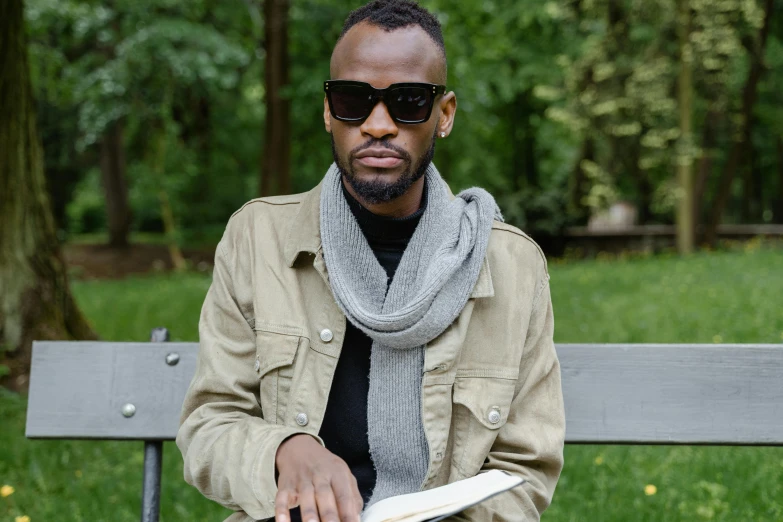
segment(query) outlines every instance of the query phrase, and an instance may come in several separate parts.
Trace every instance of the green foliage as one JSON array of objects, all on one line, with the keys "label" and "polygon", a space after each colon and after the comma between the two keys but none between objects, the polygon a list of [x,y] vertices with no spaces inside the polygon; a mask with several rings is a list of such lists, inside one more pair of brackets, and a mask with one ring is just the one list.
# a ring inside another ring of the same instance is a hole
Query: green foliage
[{"label": "green foliage", "polygon": [[[763,16],[761,0],[687,0],[692,12],[688,54],[694,77],[694,140],[681,143],[677,115],[676,84],[680,63],[675,0],[592,0],[588,2],[516,0],[461,2],[422,0],[442,21],[449,59],[448,87],[457,93],[458,110],[454,132],[437,144],[436,162],[454,190],[480,184],[497,194],[509,221],[535,233],[558,233],[567,225],[584,223],[589,214],[621,199],[638,204],[645,222],[670,222],[680,191],[673,182],[676,162],[710,157],[702,206],[710,205],[729,146],[737,136],[738,116],[751,51],[756,48]],[[74,184],[98,166],[97,144],[109,123],[122,120],[136,229],[160,228],[159,190],[167,191],[183,234],[224,225],[229,214],[257,193],[265,114],[263,22],[258,3],[160,0],[118,0],[109,4],[87,0],[27,0],[31,58],[50,178],[63,205],[71,199]],[[329,59],[345,17],[359,0],[304,0],[291,3],[289,19],[290,84],[284,94],[291,100],[293,189],[300,192],[315,186],[332,160],[328,134],[324,131],[322,81],[329,77]],[[778,211],[774,200],[781,192],[777,140],[783,133],[780,94],[783,84],[780,10],[775,11],[766,54],[766,66],[754,112],[753,156],[754,184],[749,195],[739,186],[735,198],[754,198],[755,215],[739,216],[735,205],[729,207],[730,219],[783,220],[783,201]],[[716,134],[713,144],[702,150],[706,130]],[[70,214],[84,215],[81,194]],[[595,153],[583,156],[583,144],[590,139]]]},{"label": "green foliage", "polygon": [[72,234],[81,234],[105,229],[106,223],[105,200],[100,185],[100,172],[95,168],[91,168],[75,188],[72,200],[67,209],[69,228],[68,232]]},{"label": "green foliage", "polygon": [[497,198],[498,205],[502,208],[504,220],[524,230],[535,230],[538,235],[557,236],[568,223],[568,216],[563,210],[567,207],[566,193],[562,186],[553,185],[544,189],[535,190],[527,187],[514,192],[501,192]]},{"label": "green foliage", "polygon": [[86,74],[77,85],[82,100],[80,122],[86,144],[93,144],[109,123],[133,112],[135,117],[145,121],[169,117],[175,92],[181,89],[194,88],[207,94],[235,88],[239,80],[237,69],[246,65],[249,56],[242,48],[224,38],[220,33],[206,25],[175,19],[156,19],[117,43],[113,50],[113,59]]},{"label": "green foliage", "polygon": [[[548,118],[565,126],[582,139],[588,136],[598,140],[598,157],[581,163],[591,187],[583,203],[595,212],[622,198],[632,198],[663,221],[669,220],[678,197],[669,183],[677,161],[692,161],[702,154],[696,143],[678,143],[681,137],[678,124],[677,77],[682,61],[677,42],[677,1],[657,0],[644,3],[602,0],[593,2],[564,2],[559,11],[564,25],[580,36],[575,52],[563,47],[555,61],[563,70],[564,80],[559,84],[542,84],[534,91],[539,98],[552,103],[547,110]],[[725,1],[694,0],[687,2],[693,12],[685,58],[693,70],[698,108],[697,121],[702,121],[706,111],[731,114],[739,109],[739,95],[745,75],[746,55],[743,40],[754,42],[763,17],[762,9],[754,0],[729,0]]]},{"label": "green foliage", "polygon": [[[39,99],[48,116],[54,109],[69,115],[68,125],[41,116],[40,123],[45,139],[49,167],[56,163],[48,158],[50,148],[56,151],[60,142],[70,145],[59,156],[67,155],[83,179],[69,214],[75,221],[68,228],[78,231],[93,231],[104,224],[93,204],[101,189],[94,171],[98,164],[97,145],[105,129],[114,121],[124,121],[130,187],[136,228],[155,228],[151,222],[160,220],[159,190],[169,191],[177,215],[196,217],[181,220],[187,227],[226,221],[230,209],[246,198],[249,176],[254,176],[255,155],[252,146],[260,140],[250,134],[259,126],[263,113],[256,110],[243,111],[235,102],[261,82],[258,61],[253,59],[251,25],[246,9],[240,2],[224,7],[205,0],[185,4],[161,0],[119,1],[109,5],[77,0],[32,0],[27,3],[27,16],[31,37],[31,58]],[[221,142],[244,145],[242,152],[221,148]],[[214,194],[225,196],[209,206],[204,200]],[[225,172],[221,179],[213,173],[211,163]],[[256,75],[259,79],[248,82],[248,73]],[[57,184],[57,175],[49,176]]]}]

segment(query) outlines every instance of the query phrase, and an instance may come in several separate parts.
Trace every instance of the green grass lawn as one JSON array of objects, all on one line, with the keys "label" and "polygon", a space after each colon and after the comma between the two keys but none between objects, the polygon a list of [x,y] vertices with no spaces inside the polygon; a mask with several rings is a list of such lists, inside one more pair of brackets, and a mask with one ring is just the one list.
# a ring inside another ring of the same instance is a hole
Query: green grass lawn
[{"label": "green grass lawn", "polygon": [[[783,250],[751,248],[744,251],[701,254],[682,260],[675,257],[551,264],[550,268],[556,319],[555,337],[557,342],[666,342],[783,343]],[[783,521],[783,448],[748,448],[567,446],[566,465],[553,505],[544,517],[544,521]],[[0,522],[14,521],[17,516],[28,515],[32,521],[138,521],[143,454],[141,443],[65,441],[28,441],[23,438],[25,400],[5,393],[0,399],[0,485],[12,485],[16,492],[0,500]],[[146,340],[151,327],[168,326],[174,340],[196,340],[199,309],[210,280],[205,276],[188,274],[101,282],[80,282],[73,285],[79,303],[103,338],[115,340]],[[173,443],[166,443],[162,499],[162,521],[220,521],[229,512],[204,499],[182,481],[181,457]]]}]

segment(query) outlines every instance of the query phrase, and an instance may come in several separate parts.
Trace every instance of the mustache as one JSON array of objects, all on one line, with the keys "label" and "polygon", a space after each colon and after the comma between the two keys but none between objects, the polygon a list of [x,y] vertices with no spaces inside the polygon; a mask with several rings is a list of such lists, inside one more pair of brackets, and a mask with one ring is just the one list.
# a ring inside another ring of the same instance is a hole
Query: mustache
[{"label": "mustache", "polygon": [[368,141],[352,150],[349,155],[350,159],[353,160],[358,153],[374,146],[379,146],[393,151],[400,155],[402,159],[409,163],[411,162],[411,158],[408,152],[404,149],[385,140],[379,140],[371,137]]}]

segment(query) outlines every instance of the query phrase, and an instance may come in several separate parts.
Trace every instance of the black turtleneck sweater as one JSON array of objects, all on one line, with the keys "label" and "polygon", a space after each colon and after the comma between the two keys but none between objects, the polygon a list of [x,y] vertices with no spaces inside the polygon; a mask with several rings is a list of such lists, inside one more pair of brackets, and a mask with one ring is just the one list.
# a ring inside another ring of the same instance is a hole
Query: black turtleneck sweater
[{"label": "black turtleneck sweater", "polygon": [[[367,404],[369,385],[370,357],[372,340],[349,321],[340,357],[338,361],[327,404],[324,420],[319,433],[328,450],[345,460],[357,480],[360,492],[367,503],[375,486],[376,474],[370,455],[367,420]],[[414,214],[405,218],[394,218],[378,216],[367,210],[343,188],[343,192],[350,207],[379,262],[385,270],[390,283],[397,269],[404,251],[415,230],[424,211],[424,205]]]}]

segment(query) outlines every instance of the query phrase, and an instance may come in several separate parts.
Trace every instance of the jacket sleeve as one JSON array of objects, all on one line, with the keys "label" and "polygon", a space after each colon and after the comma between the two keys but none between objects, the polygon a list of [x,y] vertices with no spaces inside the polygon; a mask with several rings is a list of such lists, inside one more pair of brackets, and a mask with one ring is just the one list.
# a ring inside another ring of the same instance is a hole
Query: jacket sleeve
[{"label": "jacket sleeve", "polygon": [[217,247],[213,280],[202,308],[199,324],[200,344],[195,374],[185,397],[176,442],[184,458],[184,479],[207,497],[230,509],[243,511],[255,520],[274,517],[274,501],[277,491],[275,475],[275,458],[278,447],[285,439],[302,431],[285,426],[268,423],[263,419],[259,396],[259,380],[254,367],[256,356],[255,334],[238,303],[232,278],[237,268],[228,256],[225,237]]},{"label": "jacket sleeve", "polygon": [[565,431],[565,420],[559,364],[553,341],[554,318],[548,280],[545,275],[533,308],[520,367],[519,379],[507,422],[501,429],[481,471],[497,469],[506,471],[526,479],[525,484],[492,498],[448,519],[454,522],[479,522],[491,520],[501,522],[539,522],[541,514],[550,504],[563,464],[563,451]]}]

